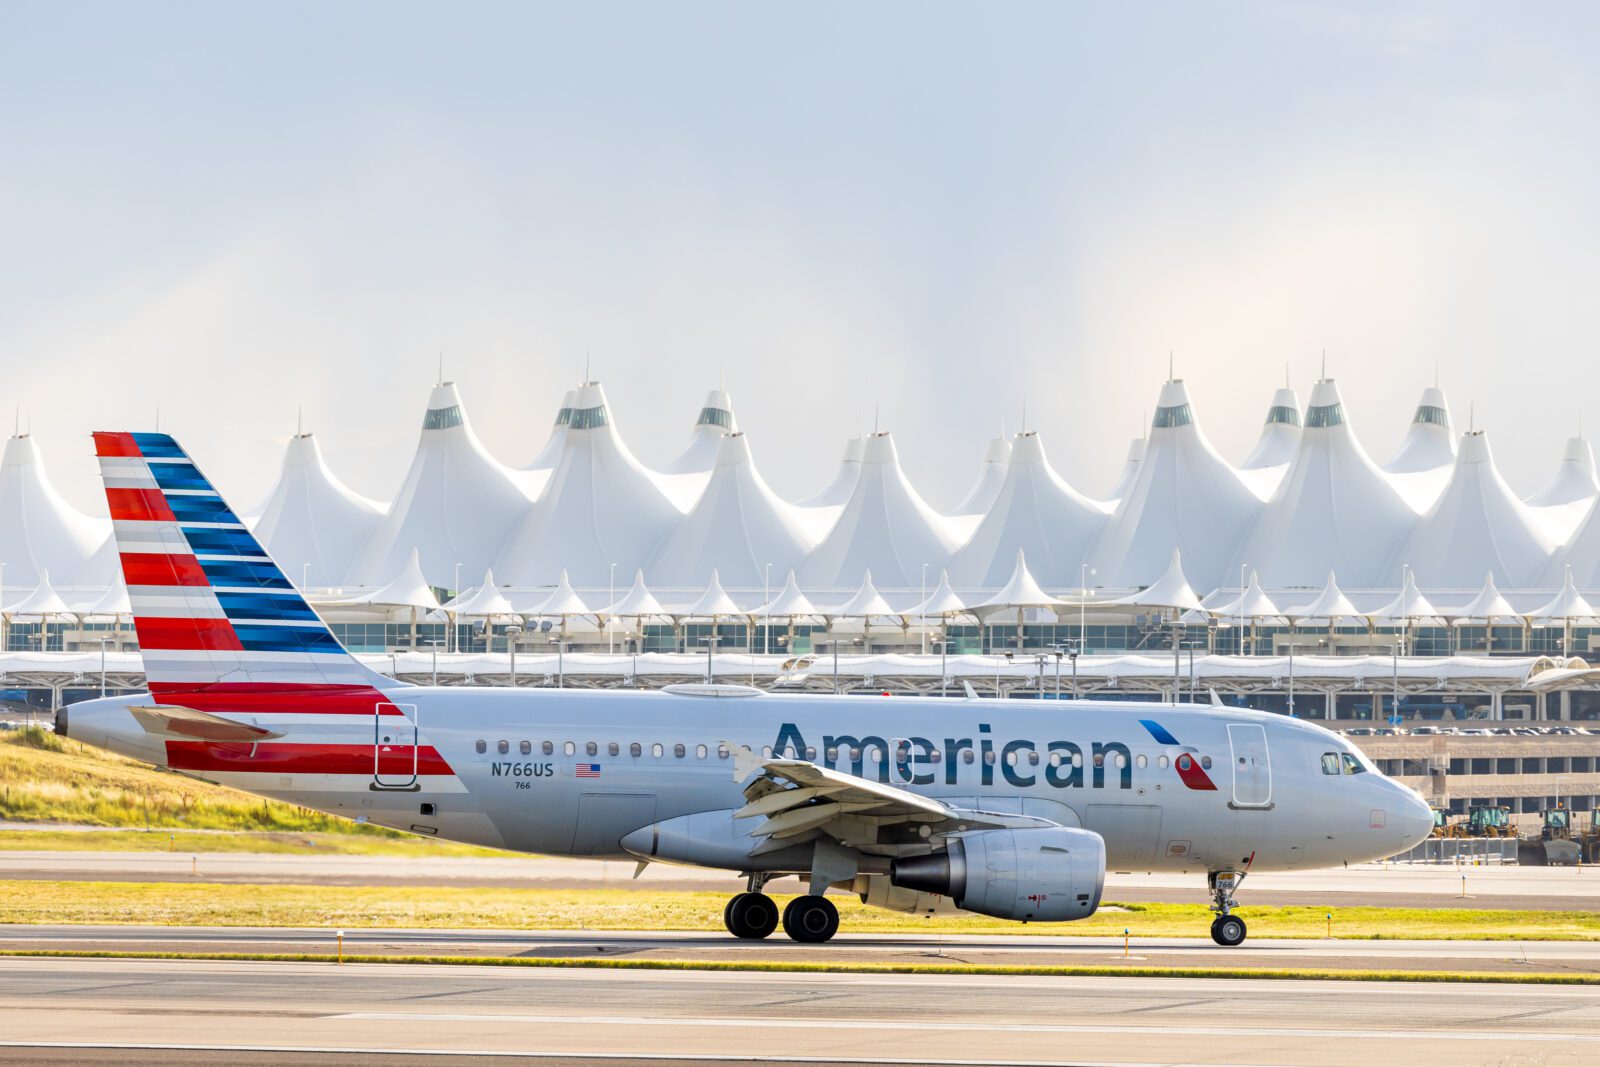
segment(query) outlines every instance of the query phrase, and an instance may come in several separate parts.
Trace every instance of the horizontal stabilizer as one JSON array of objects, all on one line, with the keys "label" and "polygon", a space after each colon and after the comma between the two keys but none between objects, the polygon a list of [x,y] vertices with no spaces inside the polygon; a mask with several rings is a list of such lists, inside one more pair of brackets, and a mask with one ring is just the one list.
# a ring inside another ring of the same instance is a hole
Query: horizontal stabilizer
[{"label": "horizontal stabilizer", "polygon": [[209,713],[177,706],[159,705],[155,706],[132,706],[128,708],[140,725],[147,733],[176,738],[220,742],[254,743],[282,737],[282,733]]}]

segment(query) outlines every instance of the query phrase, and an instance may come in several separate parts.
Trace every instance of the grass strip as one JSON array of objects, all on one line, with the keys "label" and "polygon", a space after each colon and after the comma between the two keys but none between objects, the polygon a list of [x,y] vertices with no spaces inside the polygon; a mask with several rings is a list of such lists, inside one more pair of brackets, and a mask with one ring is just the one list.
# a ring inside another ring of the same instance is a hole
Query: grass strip
[{"label": "grass strip", "polygon": [[[0,923],[362,928],[721,931],[725,892],[597,888],[580,890],[499,887],[266,885],[193,882],[116,882],[49,880],[0,880]],[[1600,939],[1600,914],[1585,912],[1357,907],[1263,906],[1238,909],[1255,938],[1320,939],[1328,935],[1330,913],[1334,938],[1376,940],[1586,941]],[[844,929],[854,933],[954,934],[1118,937],[1127,930],[1133,938],[1204,936],[1213,916],[1203,904],[1133,902],[1074,923],[1018,924],[971,914],[915,916],[869,908],[846,896],[836,897]]]},{"label": "grass strip", "polygon": [[[1276,969],[1231,967],[1222,968],[1082,965],[1017,965],[941,964],[707,960],[606,959],[573,957],[476,957],[345,954],[344,964],[393,964],[672,971],[973,975],[980,976],[1193,978],[1550,985],[1600,986],[1600,974],[1448,971],[1352,970],[1305,968]],[[292,953],[196,953],[90,950],[5,950],[0,950],[0,957],[322,963],[338,965],[340,959],[334,954]]]}]

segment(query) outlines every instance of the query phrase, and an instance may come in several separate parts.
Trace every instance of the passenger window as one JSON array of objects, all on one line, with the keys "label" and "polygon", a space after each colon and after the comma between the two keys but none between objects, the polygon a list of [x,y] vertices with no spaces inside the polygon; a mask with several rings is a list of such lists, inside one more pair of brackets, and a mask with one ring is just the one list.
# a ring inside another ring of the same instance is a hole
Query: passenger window
[{"label": "passenger window", "polygon": [[1323,753],[1320,759],[1322,772],[1324,775],[1338,775],[1341,773],[1339,753]]},{"label": "passenger window", "polygon": [[696,758],[703,759],[707,758],[708,750],[706,745],[702,744],[696,746],[695,754]]},{"label": "passenger window", "polygon": [[1096,767],[1104,767],[1104,753],[1095,753],[1093,757],[1093,765]]},{"label": "passenger window", "polygon": [[519,743],[519,753],[523,755],[530,755],[532,751],[532,745],[530,741],[524,740]]},{"label": "passenger window", "polygon": [[970,749],[964,749],[962,752],[962,759],[964,764],[972,764],[975,760],[974,752]]},{"label": "passenger window", "polygon": [[1049,762],[1051,766],[1058,767],[1062,764],[1061,755],[1059,752],[1052,752],[1049,757]]},{"label": "passenger window", "polygon": [[1145,754],[1141,754],[1136,757],[1136,766],[1141,769],[1147,768],[1147,758]]},{"label": "passenger window", "polygon": [[686,746],[680,743],[674,745],[674,757],[680,759],[686,757]]},{"label": "passenger window", "polygon": [[1158,767],[1163,770],[1168,768],[1169,764],[1169,758],[1164,754],[1158,757]]},{"label": "passenger window", "polygon": [[664,751],[662,743],[653,743],[651,750],[652,756],[656,758],[662,758]]},{"label": "passenger window", "polygon": [[853,763],[861,762],[863,759],[863,753],[861,748],[854,747],[850,749],[850,758]]},{"label": "passenger window", "polygon": [[498,740],[496,747],[498,753],[505,754],[509,752],[509,742],[506,740]]},{"label": "passenger window", "polygon": [[936,749],[932,749],[929,754],[929,762],[936,764],[942,762],[942,755],[940,750]]},{"label": "passenger window", "polygon": [[826,748],[826,760],[830,763],[836,762],[838,759],[839,749],[835,746]]},{"label": "passenger window", "polygon": [[1038,766],[1040,759],[1038,752],[1031,749],[1028,753],[1028,763],[1032,766]]},{"label": "passenger window", "polygon": [[635,742],[629,744],[629,754],[633,757],[640,757],[642,754],[642,747],[640,743]]},{"label": "passenger window", "polygon": [[1366,772],[1366,767],[1359,762],[1354,756],[1345,752],[1342,756],[1344,774],[1352,775]]},{"label": "passenger window", "polygon": [[1072,756],[1072,764],[1074,767],[1081,768],[1083,764],[1083,758],[1081,752],[1074,752]]},{"label": "passenger window", "polygon": [[726,760],[730,754],[728,748],[722,744],[717,747],[717,758],[720,760]]},{"label": "passenger window", "polygon": [[1114,765],[1118,770],[1127,766],[1127,756],[1121,753],[1117,753],[1114,760]]},{"label": "passenger window", "polygon": [[816,750],[815,746],[807,746],[805,753],[805,759],[808,761],[815,762],[817,750]]},{"label": "passenger window", "polygon": [[1205,755],[1201,757],[1201,765],[1203,769],[1209,770],[1212,766],[1211,756]]},{"label": "passenger window", "polygon": [[610,742],[608,745],[608,754],[614,757],[619,755],[620,751],[620,745],[616,742]]},{"label": "passenger window", "polygon": [[585,745],[586,754],[590,756],[594,756],[598,754],[598,746],[596,742],[590,741]]},{"label": "passenger window", "polygon": [[573,742],[569,741],[564,743],[563,750],[564,754],[568,756],[574,755],[576,750]]},{"label": "passenger window", "polygon": [[547,740],[541,743],[541,750],[542,754],[548,756],[553,754],[554,750],[553,742]]},{"label": "passenger window", "polygon": [[487,745],[485,740],[480,739],[475,742],[475,749],[478,754],[486,753],[487,749]]},{"label": "passenger window", "polygon": [[1006,753],[1005,760],[1008,766],[1014,767],[1017,766],[1018,760],[1018,754],[1014,751]]},{"label": "passenger window", "polygon": [[988,765],[994,765],[996,762],[996,754],[991,750],[984,752],[984,762]]},{"label": "passenger window", "polygon": [[762,755],[764,759],[771,759],[773,755],[773,750],[771,746],[764,746],[762,749]]}]

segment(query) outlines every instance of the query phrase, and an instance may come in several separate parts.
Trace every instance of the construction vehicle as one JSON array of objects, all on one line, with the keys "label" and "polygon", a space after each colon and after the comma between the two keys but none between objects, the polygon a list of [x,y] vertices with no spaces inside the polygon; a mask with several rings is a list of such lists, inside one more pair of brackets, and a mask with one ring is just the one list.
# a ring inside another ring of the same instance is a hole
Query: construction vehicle
[{"label": "construction vehicle", "polygon": [[1582,841],[1573,839],[1573,824],[1571,812],[1562,805],[1541,812],[1541,824],[1538,837],[1519,841],[1518,862],[1527,865],[1559,865],[1566,866],[1579,864],[1582,853]]},{"label": "construction vehicle", "polygon": [[1473,806],[1469,811],[1467,820],[1463,828],[1464,836],[1474,838],[1506,838],[1515,836],[1515,830],[1511,822],[1508,808],[1496,806]]},{"label": "construction vehicle", "polygon": [[1435,839],[1451,836],[1450,831],[1451,827],[1448,822],[1448,814],[1446,810],[1438,808],[1433,808],[1433,829],[1431,835]]}]

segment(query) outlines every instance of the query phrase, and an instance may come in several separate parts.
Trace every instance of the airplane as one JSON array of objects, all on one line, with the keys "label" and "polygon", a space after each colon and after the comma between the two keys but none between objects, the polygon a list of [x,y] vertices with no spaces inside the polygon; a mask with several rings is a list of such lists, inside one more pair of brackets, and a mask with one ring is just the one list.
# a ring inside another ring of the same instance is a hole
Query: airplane
[{"label": "airplane", "polygon": [[[1218,945],[1240,945],[1248,933],[1233,894],[1248,873],[1316,868],[1389,857],[1429,837],[1434,815],[1418,793],[1384,776],[1346,739],[1306,721],[1241,708],[1086,700],[1056,703],[947,698],[774,694],[739,685],[676,685],[657,692],[411,685],[374,672],[347,652],[175,439],[162,433],[95,433],[94,438],[148,682],[148,693],[79,702],[59,712],[58,733],[163,768],[307,808],[427,836],[531,853],[695,865],[739,873],[746,885],[724,908],[725,928],[738,938],[763,939],[779,926],[797,943],[827,942],[840,925],[829,891],[852,893],[867,905],[920,914],[951,909],[1024,922],[1080,920],[1099,907],[1107,870],[1205,873]],[[808,890],[779,911],[765,885],[791,874]]]}]

